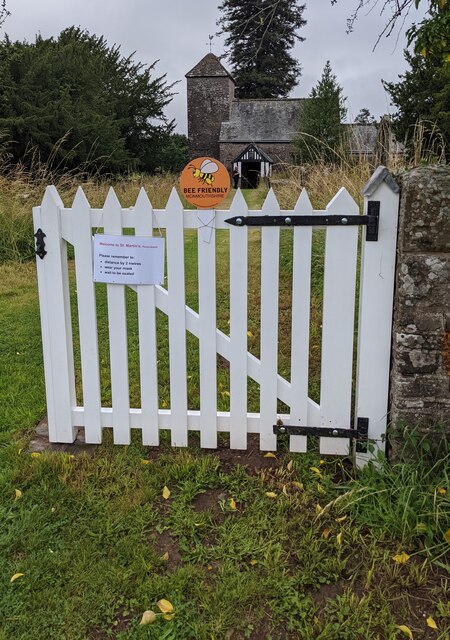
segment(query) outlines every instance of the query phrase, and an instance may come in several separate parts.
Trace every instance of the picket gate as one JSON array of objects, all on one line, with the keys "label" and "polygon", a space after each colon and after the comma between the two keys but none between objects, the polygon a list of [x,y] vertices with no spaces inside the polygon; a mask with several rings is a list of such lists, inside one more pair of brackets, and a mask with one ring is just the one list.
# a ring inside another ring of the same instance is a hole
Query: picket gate
[{"label": "picket gate", "polygon": [[[47,188],[41,206],[33,209],[34,229],[45,255],[37,260],[49,434],[50,442],[74,442],[79,428],[84,427],[86,443],[101,443],[103,427],[112,427],[116,444],[129,444],[131,429],[140,428],[144,445],[158,446],[160,429],[170,429],[173,446],[187,446],[189,430],[199,431],[201,447],[216,448],[218,432],[229,432],[231,449],[246,449],[248,432],[259,434],[261,451],[276,451],[277,443],[274,425],[328,429],[351,429],[355,318],[355,290],[357,279],[359,226],[345,224],[326,226],[320,396],[319,405],[308,397],[312,224],[288,227],[293,234],[291,380],[286,380],[278,374],[279,226],[261,225],[261,306],[259,359],[247,351],[248,216],[341,216],[359,215],[359,207],[344,188],[340,190],[323,211],[313,210],[307,192],[303,190],[293,211],[281,211],[274,193],[270,191],[260,211],[249,211],[241,191],[237,191],[229,210],[185,210],[174,188],[164,210],[153,209],[145,190],[141,190],[134,207],[123,209],[112,187],[102,209],[91,208],[81,187],[70,209],[65,207],[53,185]],[[378,241],[366,241],[366,226],[362,227],[354,426],[363,417],[368,425],[369,450],[356,454],[361,464],[383,448],[387,424],[392,315],[399,190],[385,168],[380,166],[364,189],[364,216],[375,202],[379,210]],[[138,235],[147,237],[165,230],[168,286],[140,285],[131,287],[137,294],[138,314],[141,407],[130,407],[125,285],[107,284],[107,296],[112,406],[102,407],[95,284],[93,280],[92,234],[99,228],[112,235],[121,235],[126,228]],[[229,336],[216,328],[216,229],[229,230],[230,258],[230,329]],[[156,308],[169,316],[170,409],[160,408],[158,398]],[[184,236],[184,229],[197,229],[199,313],[185,305]],[[69,290],[68,244],[73,246],[75,271],[83,405],[76,403],[74,356]],[[186,331],[199,338],[200,386],[200,411],[188,410],[186,370]],[[230,362],[230,412],[217,412],[217,353]],[[326,435],[319,438],[321,454],[349,454],[351,439]],[[247,377],[260,384],[260,413],[247,412]],[[290,435],[290,451],[306,452],[307,435]],[[290,415],[277,414],[278,399],[289,407]],[[244,219],[239,226],[225,222],[232,217]]]}]

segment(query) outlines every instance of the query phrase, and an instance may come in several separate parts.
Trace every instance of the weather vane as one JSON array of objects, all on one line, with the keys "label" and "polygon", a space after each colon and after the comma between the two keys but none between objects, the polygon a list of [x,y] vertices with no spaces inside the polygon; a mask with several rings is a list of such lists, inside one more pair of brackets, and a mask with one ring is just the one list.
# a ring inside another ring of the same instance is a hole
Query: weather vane
[{"label": "weather vane", "polygon": [[209,43],[207,43],[207,45],[209,44],[210,52],[211,54],[212,50],[212,44],[214,37],[213,35],[209,35],[208,37],[209,39]]}]

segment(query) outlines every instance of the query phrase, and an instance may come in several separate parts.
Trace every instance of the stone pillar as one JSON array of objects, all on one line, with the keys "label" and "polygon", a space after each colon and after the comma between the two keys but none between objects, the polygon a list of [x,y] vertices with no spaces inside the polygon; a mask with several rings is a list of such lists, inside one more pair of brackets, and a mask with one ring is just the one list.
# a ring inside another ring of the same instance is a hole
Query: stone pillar
[{"label": "stone pillar", "polygon": [[[441,424],[450,435],[450,289],[449,266],[450,226],[450,167],[436,165],[416,168],[396,177],[401,185],[396,292],[394,304],[393,343],[390,420],[394,425],[417,426],[432,438],[432,432]],[[400,443],[394,439],[394,453]]]}]

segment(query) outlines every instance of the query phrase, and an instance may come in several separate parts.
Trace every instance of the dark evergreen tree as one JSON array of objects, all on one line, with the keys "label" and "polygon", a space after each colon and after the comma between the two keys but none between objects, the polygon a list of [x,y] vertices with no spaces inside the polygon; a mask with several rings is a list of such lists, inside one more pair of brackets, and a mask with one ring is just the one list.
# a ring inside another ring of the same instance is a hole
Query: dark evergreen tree
[{"label": "dark evergreen tree", "polygon": [[392,104],[398,109],[393,118],[394,131],[398,140],[405,142],[407,151],[411,156],[414,152],[414,132],[416,125],[422,121],[424,125],[421,129],[421,144],[428,149],[435,143],[437,152],[439,146],[445,146],[446,160],[450,161],[450,64],[444,62],[437,56],[425,57],[405,51],[405,57],[411,68],[403,75],[399,75],[400,83],[383,83],[390,95]]},{"label": "dark evergreen tree", "polygon": [[359,113],[358,113],[354,119],[354,122],[357,124],[368,125],[377,123],[375,117],[371,114],[369,109],[364,107],[365,108],[361,108]]},{"label": "dark evergreen tree", "polygon": [[327,61],[320,79],[317,84],[311,91],[300,114],[299,132],[296,142],[300,162],[309,162],[321,159],[332,162],[337,158],[337,150],[343,143],[343,133],[342,120],[346,117],[345,99],[342,95],[342,89],[338,83],[336,76],[332,71],[330,62]]},{"label": "dark evergreen tree", "polygon": [[300,5],[297,0],[224,0],[219,7],[223,14],[218,23],[226,37],[225,44],[236,84],[236,95],[240,98],[270,98],[285,97],[297,83],[301,73],[301,68],[298,62],[290,53],[296,41],[305,40],[296,32],[307,23],[303,18],[304,5]]},{"label": "dark evergreen tree", "polygon": [[83,167],[88,170],[103,171],[122,171],[132,168],[150,170],[160,164],[157,158],[160,146],[167,140],[174,126],[164,117],[164,108],[173,97],[164,76],[153,77],[154,64],[147,67],[129,57],[122,57],[118,46],[109,47],[104,39],[77,28],[70,28],[63,31],[57,39],[37,37],[35,43],[11,42],[6,36],[0,44],[0,129],[6,132],[11,141],[10,151],[13,161],[23,160],[26,164],[30,149],[36,150],[41,160],[65,168]]}]

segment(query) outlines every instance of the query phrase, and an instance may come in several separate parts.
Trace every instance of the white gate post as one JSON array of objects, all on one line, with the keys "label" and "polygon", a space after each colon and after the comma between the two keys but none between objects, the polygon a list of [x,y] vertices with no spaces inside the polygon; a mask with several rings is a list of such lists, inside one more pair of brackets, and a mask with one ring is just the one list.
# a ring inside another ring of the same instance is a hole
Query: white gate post
[{"label": "white gate post", "polygon": [[61,217],[61,210],[64,206],[55,187],[51,186],[46,189],[41,207],[36,207],[33,211],[35,233],[40,227],[45,235],[45,249],[47,253],[43,259],[37,257],[37,268],[43,349],[49,436],[51,442],[71,443],[75,440],[77,431],[72,425],[72,408],[76,403],[72,334],[69,291],[67,253],[67,242],[62,238]]},{"label": "white gate post", "polygon": [[369,418],[369,440],[374,441],[374,449],[366,453],[356,452],[357,465],[361,466],[385,449],[384,441],[387,425],[393,305],[399,200],[399,188],[385,167],[379,166],[362,191],[364,198],[364,214],[368,213],[369,207],[377,209],[379,202],[379,228],[377,241],[366,241],[366,228],[363,229],[362,240],[360,287],[360,298],[355,413],[355,424],[359,418]]}]

